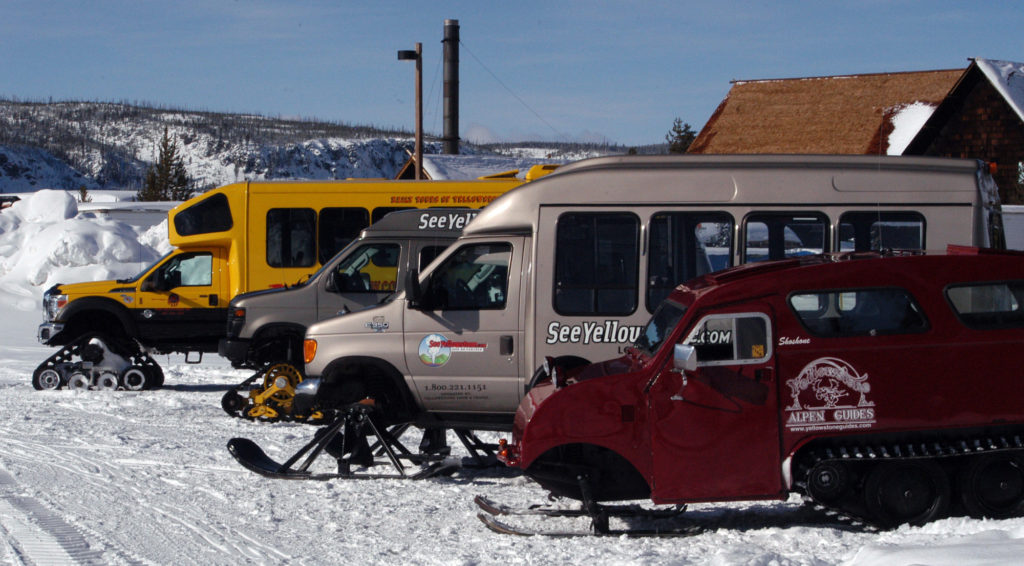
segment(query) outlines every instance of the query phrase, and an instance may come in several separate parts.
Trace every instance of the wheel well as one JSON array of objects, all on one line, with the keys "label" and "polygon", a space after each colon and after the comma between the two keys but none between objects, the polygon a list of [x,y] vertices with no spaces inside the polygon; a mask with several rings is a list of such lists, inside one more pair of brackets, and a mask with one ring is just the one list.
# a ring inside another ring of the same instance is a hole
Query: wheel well
[{"label": "wheel well", "polygon": [[650,487],[643,475],[623,456],[608,448],[592,444],[580,443],[561,445],[550,449],[535,460],[525,472],[553,494],[582,500],[582,495],[578,478],[582,474],[587,474],[594,499],[598,501],[645,499],[650,497]]},{"label": "wheel well", "polygon": [[105,308],[78,310],[65,322],[64,328],[61,334],[60,344],[67,344],[88,333],[100,333],[116,339],[125,339],[133,338],[121,317]]},{"label": "wheel well", "polygon": [[281,360],[287,360],[300,367],[302,366],[302,343],[305,333],[305,327],[295,324],[276,324],[262,327],[255,333],[250,345],[250,356],[258,364]]},{"label": "wheel well", "polygon": [[331,409],[359,401],[368,397],[373,398],[388,424],[410,422],[415,419],[417,407],[401,373],[390,364],[377,358],[367,357],[350,357],[333,361],[325,369],[318,400],[323,408]]}]

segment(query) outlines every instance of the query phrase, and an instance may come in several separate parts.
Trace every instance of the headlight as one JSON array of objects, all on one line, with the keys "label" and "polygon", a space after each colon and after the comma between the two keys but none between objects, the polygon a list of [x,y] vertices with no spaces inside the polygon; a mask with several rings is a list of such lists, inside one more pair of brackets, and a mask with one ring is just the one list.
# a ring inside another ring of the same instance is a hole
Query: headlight
[{"label": "headlight", "polygon": [[64,307],[68,302],[68,296],[65,294],[48,294],[43,297],[44,316],[44,320],[48,322],[56,319],[56,316],[60,309]]}]

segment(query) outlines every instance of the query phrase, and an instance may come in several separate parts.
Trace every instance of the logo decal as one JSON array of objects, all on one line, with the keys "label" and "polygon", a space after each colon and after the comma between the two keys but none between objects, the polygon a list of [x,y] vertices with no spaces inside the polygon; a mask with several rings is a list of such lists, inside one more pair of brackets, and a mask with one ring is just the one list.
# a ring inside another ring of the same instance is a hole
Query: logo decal
[{"label": "logo decal", "polygon": [[588,321],[573,325],[564,325],[557,321],[550,322],[547,329],[547,337],[545,341],[548,344],[568,343],[585,345],[601,343],[617,343],[632,344],[638,340],[643,330],[643,326],[631,326],[623,325],[617,320],[612,319],[603,321]]},{"label": "logo decal", "polygon": [[451,341],[439,334],[431,334],[422,339],[418,351],[419,357],[424,364],[431,367],[439,367],[445,365],[450,359],[453,352],[482,352],[486,350],[487,344],[468,341]]},{"label": "logo decal", "polygon": [[812,361],[803,368],[797,377],[786,381],[791,393],[792,404],[785,409],[788,414],[785,426],[791,431],[838,430],[870,427],[876,422],[875,417],[874,403],[868,400],[867,395],[870,391],[867,374],[860,374],[848,363],[837,358],[825,357]]},{"label": "logo decal", "polygon": [[372,321],[365,323],[365,327],[366,327],[372,330],[376,333],[380,333],[384,332],[389,328],[389,324],[383,316],[375,316]]},{"label": "logo decal", "polygon": [[125,294],[121,294],[121,297],[123,301],[127,304],[131,304],[133,302],[134,298],[133,296]]}]

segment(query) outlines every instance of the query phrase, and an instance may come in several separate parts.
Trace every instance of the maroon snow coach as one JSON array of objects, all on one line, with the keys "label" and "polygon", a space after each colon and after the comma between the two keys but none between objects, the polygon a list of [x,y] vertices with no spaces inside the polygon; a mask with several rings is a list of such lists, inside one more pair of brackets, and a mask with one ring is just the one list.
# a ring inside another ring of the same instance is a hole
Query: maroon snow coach
[{"label": "maroon snow coach", "polygon": [[1024,508],[1024,372],[1020,361],[1024,345],[1024,254],[952,247],[943,255],[839,254],[746,265],[697,278],[679,287],[657,309],[638,343],[623,357],[564,373],[554,370],[527,393],[516,414],[512,441],[503,447],[502,460],[520,468],[554,494],[582,500],[586,509],[599,509],[599,502],[648,498],[657,504],[741,500],[783,500],[795,491],[809,497],[814,504],[882,527],[924,523],[954,512],[981,517],[1017,517]]}]

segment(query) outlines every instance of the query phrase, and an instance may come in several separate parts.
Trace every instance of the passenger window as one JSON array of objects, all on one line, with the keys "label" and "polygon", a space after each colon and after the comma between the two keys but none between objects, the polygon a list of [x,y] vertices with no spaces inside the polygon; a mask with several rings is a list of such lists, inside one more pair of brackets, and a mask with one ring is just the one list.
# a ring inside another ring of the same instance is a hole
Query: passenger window
[{"label": "passenger window", "polygon": [[770,324],[766,315],[759,313],[740,313],[742,314],[710,315],[702,319],[687,336],[683,343],[693,345],[696,349],[698,365],[728,365],[763,362],[771,356],[771,339]]},{"label": "passenger window", "polygon": [[319,219],[317,240],[318,246],[318,259],[321,264],[326,262],[353,240],[358,237],[361,231],[369,225],[369,219],[367,209],[360,207],[333,207],[322,209],[319,214]]},{"label": "passenger window", "polygon": [[732,250],[733,218],[728,214],[723,212],[706,213],[660,213],[653,216],[650,223],[647,294],[647,309],[651,312],[681,283],[695,277],[731,266]]},{"label": "passenger window", "polygon": [[511,245],[506,243],[468,244],[446,259],[444,263],[432,273],[426,295],[429,306],[435,310],[477,310],[500,309],[505,308],[508,283],[508,271],[512,252]]},{"label": "passenger window", "polygon": [[821,337],[842,337],[868,335],[912,333],[925,331],[928,327],[927,320],[914,299],[907,291],[897,288],[880,288],[874,289],[823,291],[791,294],[789,304],[806,329],[813,335]]},{"label": "passenger window", "polygon": [[569,213],[559,217],[556,233],[554,308],[561,315],[624,315],[633,313],[637,308],[639,241],[639,220],[633,213]]},{"label": "passenger window", "polygon": [[211,233],[229,230],[233,225],[229,202],[226,196],[222,193],[217,193],[190,206],[176,215],[174,219],[174,227],[179,235],[186,236]]},{"label": "passenger window", "polygon": [[745,241],[743,251],[743,259],[744,263],[768,260],[774,260],[827,252],[828,218],[821,213],[792,214],[786,213],[756,213],[748,216],[744,222]]},{"label": "passenger window", "polygon": [[922,214],[915,212],[847,212],[840,216],[838,240],[838,250],[843,251],[862,251],[892,249],[925,250],[925,220]]},{"label": "passenger window", "polygon": [[976,329],[1017,328],[1024,327],[1024,311],[1021,307],[1024,302],[1024,281],[1012,281],[995,283],[989,282],[950,286],[946,291],[947,299],[961,322],[968,327]]},{"label": "passenger window", "polygon": [[267,264],[273,267],[311,267],[316,263],[314,239],[316,214],[314,210],[305,208],[282,208],[269,210],[267,214],[266,253]]},{"label": "passenger window", "polygon": [[400,251],[400,246],[396,244],[381,243],[360,246],[335,268],[334,285],[336,290],[341,293],[378,292],[390,292],[395,290],[397,275],[397,267]]}]

